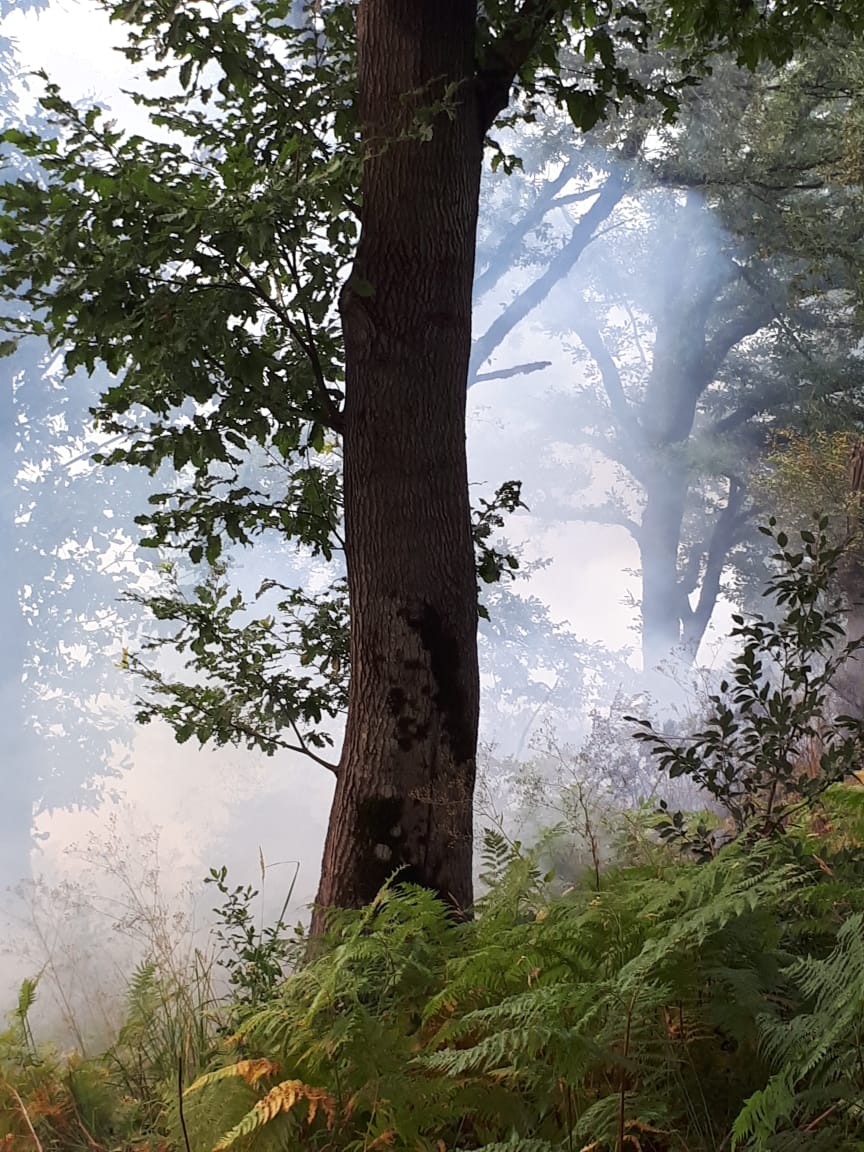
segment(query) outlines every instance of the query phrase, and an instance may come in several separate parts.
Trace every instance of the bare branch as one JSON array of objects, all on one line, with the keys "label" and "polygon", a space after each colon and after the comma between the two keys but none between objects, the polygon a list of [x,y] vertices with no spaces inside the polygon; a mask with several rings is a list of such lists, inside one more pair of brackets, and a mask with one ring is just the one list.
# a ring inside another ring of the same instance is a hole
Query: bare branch
[{"label": "bare branch", "polygon": [[520,375],[526,375],[551,367],[552,361],[539,361],[517,365],[513,367],[475,375],[472,383],[501,379],[511,378]]},{"label": "bare branch", "polygon": [[605,504],[586,507],[574,511],[574,519],[588,523],[595,523],[607,526],[619,526],[625,528],[634,541],[638,544],[641,538],[641,526],[629,516],[623,506],[613,499],[609,499]]},{"label": "bare branch", "polygon": [[627,400],[618,368],[604,341],[598,326],[585,316],[579,316],[572,326],[598,368],[614,421],[621,432],[634,440],[641,438],[641,427]]}]

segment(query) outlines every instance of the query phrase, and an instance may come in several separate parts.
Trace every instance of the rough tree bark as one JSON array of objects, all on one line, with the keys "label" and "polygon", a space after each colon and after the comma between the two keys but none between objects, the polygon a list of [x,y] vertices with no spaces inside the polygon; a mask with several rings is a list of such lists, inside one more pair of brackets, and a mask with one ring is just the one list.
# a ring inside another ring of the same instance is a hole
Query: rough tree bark
[{"label": "rough tree bark", "polygon": [[[344,458],[346,550],[351,606],[351,676],[346,732],[325,848],[313,932],[320,930],[326,907],[362,906],[398,867],[401,878],[431,888],[457,909],[468,910],[472,902],[472,827],[479,698],[475,559],[470,524],[465,437],[466,388],[471,341],[471,300],[483,142],[489,116],[474,76],[475,10],[474,0],[361,0],[357,22],[361,133],[363,149],[362,226],[354,268],[340,300],[346,355]],[[431,139],[419,139],[417,113],[442,100],[448,107],[433,119]]]}]

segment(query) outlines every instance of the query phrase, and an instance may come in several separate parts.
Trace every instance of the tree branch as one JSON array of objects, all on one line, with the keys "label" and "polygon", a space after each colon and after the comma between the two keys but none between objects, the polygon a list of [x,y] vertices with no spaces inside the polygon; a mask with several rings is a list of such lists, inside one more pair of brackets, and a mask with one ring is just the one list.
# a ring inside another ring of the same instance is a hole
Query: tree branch
[{"label": "tree branch", "polygon": [[777,309],[763,298],[757,307],[728,321],[706,342],[703,360],[706,375],[711,379],[725,360],[731,350],[747,337],[754,334],[777,316]]},{"label": "tree branch", "polygon": [[524,0],[503,33],[485,46],[485,57],[480,63],[476,76],[481,125],[484,135],[492,126],[496,118],[509,104],[512,84],[534,50],[547,23],[561,8],[561,0]]},{"label": "tree branch", "polygon": [[595,523],[607,526],[619,526],[625,528],[634,541],[639,544],[641,536],[641,527],[631,518],[620,504],[610,499],[606,504],[587,507],[574,511],[574,519],[588,523]]},{"label": "tree branch", "polygon": [[288,745],[283,745],[289,750],[297,751],[306,756],[314,762],[332,772],[333,774],[338,776],[338,765],[328,761],[311,750],[308,745],[293,718],[290,722],[296,738],[298,742],[298,746]]},{"label": "tree branch", "polygon": [[613,440],[606,439],[601,436],[579,428],[570,431],[570,440],[575,444],[583,444],[615,463],[629,473],[637,484],[644,487],[647,479],[647,469],[644,462],[630,445],[624,445]]},{"label": "tree branch", "polygon": [[745,403],[710,425],[709,432],[712,437],[732,431],[749,420],[763,409],[764,405],[757,405],[753,403]]},{"label": "tree branch", "polygon": [[641,427],[626,398],[618,368],[604,341],[599,328],[586,318],[580,318],[574,322],[574,329],[599,370],[614,421],[621,432],[634,440],[641,437]]},{"label": "tree branch", "polygon": [[745,401],[726,415],[716,420],[707,429],[710,436],[714,437],[735,430],[758,414],[772,409],[776,404],[781,403],[789,398],[788,390],[777,386],[767,389],[764,394],[754,400]]},{"label": "tree branch", "polygon": [[730,549],[736,541],[738,530],[747,518],[741,514],[746,500],[746,490],[739,481],[730,477],[727,501],[716,521],[705,550],[706,560],[698,601],[695,609],[690,609],[685,595],[686,617],[682,614],[683,638],[686,646],[695,656],[708,625],[719,595],[722,576]]},{"label": "tree branch", "polygon": [[[557,202],[556,195],[575,175],[579,166],[574,159],[564,165],[556,178],[545,183],[539,196],[523,216],[508,232],[494,253],[489,259],[483,272],[475,278],[474,297],[475,302],[491,290],[505,272],[509,270],[512,259],[527,235],[540,225],[547,214],[559,205],[574,202],[574,198],[569,196]],[[579,198],[586,199],[600,191],[596,188],[579,193]],[[503,265],[503,271],[498,271]]]},{"label": "tree branch", "polygon": [[577,221],[568,240],[548,264],[546,270],[531,284],[514,298],[492,323],[484,334],[474,342],[469,373],[469,388],[475,382],[477,370],[485,363],[518,323],[543,302],[554,286],[568,275],[594,237],[597,228],[612,212],[624,195],[629,183],[628,177],[617,169],[612,171],[593,204]]},{"label": "tree branch", "polygon": [[552,361],[537,361],[514,366],[510,368],[476,374],[473,379],[472,384],[486,381],[511,378],[520,375],[535,373],[551,366]]}]

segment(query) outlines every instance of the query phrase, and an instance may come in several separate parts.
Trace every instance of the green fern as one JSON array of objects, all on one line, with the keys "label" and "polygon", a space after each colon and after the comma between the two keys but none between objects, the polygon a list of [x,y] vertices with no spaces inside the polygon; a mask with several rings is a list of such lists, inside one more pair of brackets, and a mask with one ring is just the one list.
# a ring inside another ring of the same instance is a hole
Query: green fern
[{"label": "green fern", "polygon": [[781,1122],[787,1121],[793,1113],[796,1101],[794,1088],[790,1085],[787,1072],[773,1074],[764,1088],[757,1091],[751,1096],[735,1121],[732,1131],[732,1149],[745,1145],[758,1148],[766,1147],[766,1141],[774,1134]]},{"label": "green fern", "polygon": [[734,1132],[738,1146],[748,1139],[753,1149],[768,1149],[777,1129],[792,1127],[795,1132],[805,1132],[816,1120],[835,1131],[838,1148],[850,1125],[859,1139],[864,1104],[864,913],[855,913],[838,929],[835,948],[824,958],[807,957],[791,963],[784,972],[800,999],[795,1011],[781,1016],[764,1012],[760,1017],[761,1047],[777,1071],[765,1088],[750,1097],[735,1123]]}]

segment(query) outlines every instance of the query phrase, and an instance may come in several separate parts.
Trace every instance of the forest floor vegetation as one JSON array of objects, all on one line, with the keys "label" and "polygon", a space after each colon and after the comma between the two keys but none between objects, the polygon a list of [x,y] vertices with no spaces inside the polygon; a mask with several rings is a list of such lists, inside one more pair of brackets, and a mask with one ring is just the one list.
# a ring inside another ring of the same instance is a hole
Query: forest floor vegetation
[{"label": "forest floor vegetation", "polygon": [[735,619],[739,653],[709,703],[700,731],[680,738],[636,720],[637,739],[667,777],[697,784],[707,808],[696,812],[646,805],[602,812],[602,830],[578,780],[559,808],[568,818],[527,848],[498,829],[486,829],[482,843],[482,892],[471,919],[459,919],[430,891],[392,879],[365,909],[330,913],[327,933],[310,952],[303,929],[287,930],[283,916],[263,929],[253,914],[255,890],[230,886],[225,869],[213,869],[207,881],[219,897],[211,948],[180,950],[171,943],[171,917],[150,913],[154,947],[129,978],[123,1025],[98,1055],[60,1051],[38,1041],[30,1019],[39,981],[25,981],[0,1044],[0,1144],[15,1152],[220,1152],[225,1149],[429,1152],[798,1152],[860,1152],[864,1147],[864,791],[859,782],[864,721],[831,710],[831,683],[861,644],[844,642],[842,605],[834,592],[840,551],[830,545],[822,522],[802,535],[800,552],[769,523],[777,567],[768,588],[781,614]]}]

